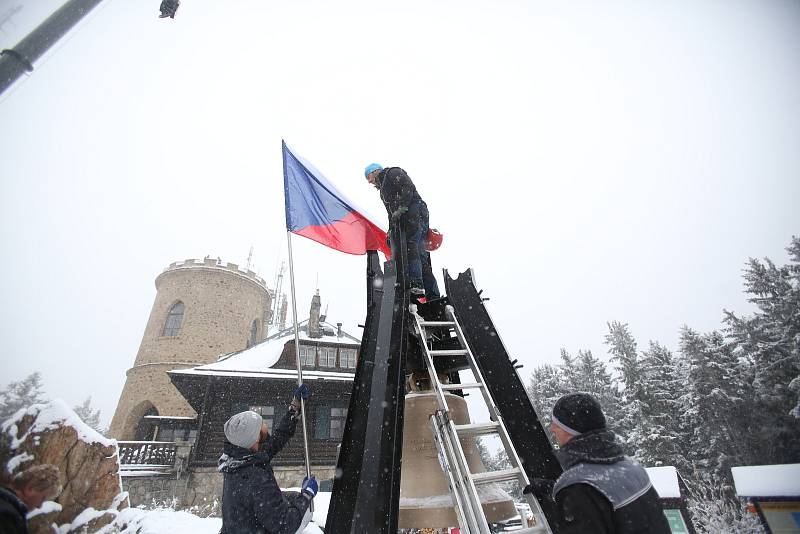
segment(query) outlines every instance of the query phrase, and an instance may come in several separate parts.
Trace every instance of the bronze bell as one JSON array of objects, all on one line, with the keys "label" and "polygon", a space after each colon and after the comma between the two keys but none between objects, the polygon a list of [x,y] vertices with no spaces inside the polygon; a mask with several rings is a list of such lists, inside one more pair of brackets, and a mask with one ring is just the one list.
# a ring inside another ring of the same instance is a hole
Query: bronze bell
[{"label": "bronze bell", "polygon": [[[405,396],[402,467],[400,497],[399,528],[433,528],[456,527],[458,523],[446,476],[441,466],[429,419],[438,408],[435,392],[429,390],[413,391]],[[477,487],[488,523],[494,523],[511,518],[518,513],[510,496],[496,484],[485,484]],[[469,424],[470,420],[466,402],[462,396],[445,393],[451,417],[456,424]],[[461,438],[461,444],[472,473],[486,472],[476,445],[476,437]],[[413,388],[413,379],[409,385]]]}]

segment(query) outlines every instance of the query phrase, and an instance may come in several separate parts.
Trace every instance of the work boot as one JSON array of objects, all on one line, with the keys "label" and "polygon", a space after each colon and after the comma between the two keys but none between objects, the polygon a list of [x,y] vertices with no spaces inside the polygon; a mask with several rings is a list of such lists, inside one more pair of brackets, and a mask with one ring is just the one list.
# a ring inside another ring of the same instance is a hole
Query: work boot
[{"label": "work boot", "polygon": [[412,280],[410,284],[409,293],[412,298],[421,298],[425,297],[425,290],[422,285],[414,280]]},{"label": "work boot", "polygon": [[421,304],[426,302],[425,293],[424,288],[412,286],[409,290],[409,296],[411,303],[416,302]]}]

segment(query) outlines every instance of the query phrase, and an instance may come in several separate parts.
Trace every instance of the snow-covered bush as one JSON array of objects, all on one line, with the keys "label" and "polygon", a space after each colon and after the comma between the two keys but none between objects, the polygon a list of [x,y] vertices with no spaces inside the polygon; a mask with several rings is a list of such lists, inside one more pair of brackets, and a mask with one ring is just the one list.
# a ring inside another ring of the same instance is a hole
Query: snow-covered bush
[{"label": "snow-covered bush", "polygon": [[764,530],[757,516],[746,511],[746,503],[736,498],[722,480],[714,476],[708,476],[693,483],[689,491],[688,507],[698,534],[764,534]]}]

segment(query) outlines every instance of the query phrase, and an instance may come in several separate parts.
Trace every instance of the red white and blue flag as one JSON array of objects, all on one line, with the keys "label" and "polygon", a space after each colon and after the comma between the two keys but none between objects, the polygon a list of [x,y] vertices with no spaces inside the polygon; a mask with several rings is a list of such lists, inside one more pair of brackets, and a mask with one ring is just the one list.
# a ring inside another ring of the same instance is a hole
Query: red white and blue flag
[{"label": "red white and blue flag", "polygon": [[351,254],[363,255],[369,250],[381,250],[388,260],[390,256],[386,232],[368,217],[331,184],[326,178],[307,161],[290,151],[285,142],[282,143],[283,157],[286,223],[287,230],[318,242],[331,248]]}]

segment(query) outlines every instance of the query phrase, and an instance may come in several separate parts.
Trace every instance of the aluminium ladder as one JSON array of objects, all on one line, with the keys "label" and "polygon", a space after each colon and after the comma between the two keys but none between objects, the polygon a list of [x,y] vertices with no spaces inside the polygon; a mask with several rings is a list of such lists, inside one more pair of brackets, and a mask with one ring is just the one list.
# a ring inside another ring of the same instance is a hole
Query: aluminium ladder
[{"label": "aluminium ladder", "polygon": [[[462,534],[490,534],[489,526],[476,488],[484,484],[515,481],[523,489],[528,485],[529,481],[499,413],[456,318],[453,306],[446,305],[447,321],[426,321],[417,312],[417,304],[411,304],[409,308],[414,320],[415,327],[425,359],[432,387],[436,395],[439,409],[431,417],[430,421],[443,469],[446,474]],[[512,467],[508,469],[478,473],[471,473],[460,439],[478,436],[498,434]],[[490,415],[490,422],[458,425],[451,419],[445,391],[479,389]],[[475,383],[441,384],[433,360],[438,356],[466,356],[475,381]],[[534,526],[517,530],[518,534],[553,534],[536,497],[530,494],[523,494],[534,515]],[[434,330],[454,332],[462,348],[455,350],[434,350],[428,347],[428,330]]]}]

